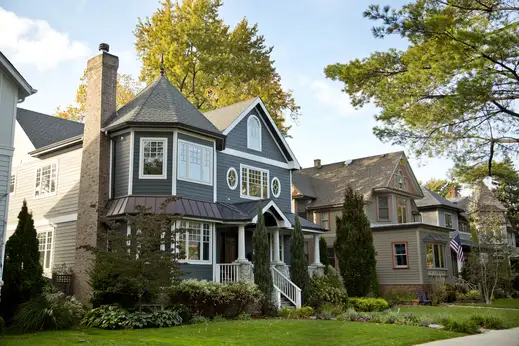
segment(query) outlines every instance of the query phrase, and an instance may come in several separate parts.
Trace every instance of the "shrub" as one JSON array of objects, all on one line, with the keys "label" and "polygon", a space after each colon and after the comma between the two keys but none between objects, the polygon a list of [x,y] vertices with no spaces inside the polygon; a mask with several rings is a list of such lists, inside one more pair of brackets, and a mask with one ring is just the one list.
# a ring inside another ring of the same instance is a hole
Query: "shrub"
[{"label": "shrub", "polygon": [[278,315],[279,317],[287,319],[304,319],[308,318],[313,315],[313,310],[310,306],[306,306],[299,309],[294,309],[284,308],[279,310]]},{"label": "shrub", "polygon": [[336,305],[329,303],[325,303],[320,307],[319,312],[319,314],[322,315],[329,313],[330,314],[334,317],[338,316],[344,312],[344,309],[342,305]]},{"label": "shrub", "polygon": [[343,313],[337,316],[337,320],[344,321],[357,321],[360,315],[354,309],[350,307]]},{"label": "shrub", "polygon": [[244,312],[242,312],[235,318],[238,320],[251,320],[252,316],[248,313]]},{"label": "shrub", "polygon": [[14,317],[12,326],[13,330],[24,333],[24,332],[44,330],[63,329],[69,328],[79,323],[83,317],[85,312],[83,305],[72,296],[67,296],[63,293],[58,291],[52,286],[47,286],[41,295],[21,304]]},{"label": "shrub", "polygon": [[481,293],[477,290],[470,290],[469,292],[465,294],[461,293],[456,293],[456,300],[459,301],[481,301],[482,299]]},{"label": "shrub", "polygon": [[327,274],[319,277],[315,276],[310,280],[310,288],[308,298],[308,304],[318,310],[324,303],[328,303],[341,306],[342,309],[347,308],[348,304],[348,295],[346,290],[343,285],[341,280],[334,270],[330,268]]},{"label": "shrub", "polygon": [[206,324],[211,321],[207,318],[203,316],[197,315],[196,315],[192,317],[190,321],[191,324]]},{"label": "shrub", "polygon": [[354,297],[349,299],[350,305],[357,311],[367,312],[376,311],[383,311],[388,309],[389,305],[387,301],[381,298],[358,298]]},{"label": "shrub", "polygon": [[185,280],[176,285],[172,286],[169,290],[169,296],[171,304],[176,305],[181,305],[193,315],[199,315],[211,318],[217,315],[221,315],[227,318],[235,318],[243,312],[257,315],[263,296],[256,285],[247,282],[227,283],[218,283],[191,279]]},{"label": "shrub", "polygon": [[5,323],[4,319],[0,316],[0,334],[2,334],[4,332],[5,328]]},{"label": "shrub", "polygon": [[505,329],[505,323],[500,317],[493,315],[474,314],[469,319],[479,326],[483,328],[490,329]]},{"label": "shrub", "polygon": [[109,306],[105,305],[94,309],[87,313],[82,322],[85,326],[106,329],[127,329],[150,328],[154,328],[178,326],[182,324],[182,319],[177,311],[172,310],[168,310],[149,312],[135,312],[131,313],[115,305]]},{"label": "shrub", "polygon": [[438,320],[439,324],[443,325],[445,330],[468,334],[475,334],[479,332],[479,325],[474,322],[473,320],[469,319],[462,319],[449,317],[445,317]]},{"label": "shrub", "polygon": [[407,290],[399,289],[394,289],[384,293],[383,297],[388,303],[391,306],[402,304],[402,303],[411,301],[417,298],[416,293],[412,293]]},{"label": "shrub", "polygon": [[504,289],[500,288],[496,288],[493,295],[494,299],[503,299],[508,298],[508,294],[506,293]]},{"label": "shrub", "polygon": [[440,304],[444,302],[446,297],[446,292],[445,279],[442,277],[437,277],[431,286],[431,292],[430,296],[431,302],[432,305],[436,305]]}]

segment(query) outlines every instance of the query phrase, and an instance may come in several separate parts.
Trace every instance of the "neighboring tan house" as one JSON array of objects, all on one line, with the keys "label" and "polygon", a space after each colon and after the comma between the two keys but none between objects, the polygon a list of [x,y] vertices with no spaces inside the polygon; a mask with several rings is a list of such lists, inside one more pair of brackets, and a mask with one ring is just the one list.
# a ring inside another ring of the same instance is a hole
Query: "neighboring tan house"
[{"label": "neighboring tan house", "polygon": [[[452,276],[451,257],[449,249],[449,228],[422,223],[414,200],[423,198],[423,193],[403,152],[390,153],[323,165],[320,160],[315,160],[313,167],[302,169],[293,174],[293,206],[298,215],[307,217],[330,231],[323,235],[327,242],[330,260],[335,264],[334,244],[336,231],[336,218],[340,216],[345,190],[349,185],[364,197],[365,205],[364,210],[371,224],[377,261],[377,272],[382,292],[394,289],[405,289],[415,292],[420,289],[426,289],[438,277],[444,277],[448,283]],[[432,254],[432,262],[428,263],[428,253]],[[313,240],[309,240],[309,246],[313,246]],[[309,261],[313,261],[311,252]]]},{"label": "neighboring tan house", "polygon": [[25,98],[36,92],[3,54],[0,51],[0,291],[3,284],[2,278],[4,262],[4,252],[7,232],[6,231],[7,215],[9,207],[9,194],[13,192],[14,186],[11,173],[11,166],[14,149],[13,145],[14,139],[15,116],[17,104],[23,102]]},{"label": "neighboring tan house", "polygon": [[[291,262],[290,245],[296,216],[291,211],[291,189],[292,173],[301,167],[260,98],[255,98],[203,114],[184,97],[162,73],[132,100],[116,111],[116,82],[118,58],[108,52],[108,45],[100,44],[101,54],[89,60],[85,125],[19,109],[17,139],[21,143],[16,152],[21,158],[16,170],[17,186],[10,210],[10,228],[15,227],[17,211],[24,197],[33,211],[45,268],[48,273],[64,263],[75,271],[74,294],[86,303],[93,292],[88,284],[88,272],[93,256],[80,247],[86,245],[97,246],[97,235],[104,230],[100,219],[106,217],[119,221],[122,232],[133,232],[126,221],[126,215],[136,213],[136,207],[142,205],[156,212],[163,201],[172,196],[181,197],[168,206],[166,211],[183,216],[175,226],[187,230],[177,240],[186,257],[180,261],[186,277],[216,281],[251,280],[254,260],[252,240],[259,209],[264,216],[268,232],[275,295],[280,305],[282,299],[295,306],[301,305],[301,291],[288,278],[288,266]],[[324,230],[313,222],[301,219],[303,234],[314,237],[316,245]],[[310,271],[324,271],[319,259],[319,247],[314,247],[314,262],[309,267]]]}]

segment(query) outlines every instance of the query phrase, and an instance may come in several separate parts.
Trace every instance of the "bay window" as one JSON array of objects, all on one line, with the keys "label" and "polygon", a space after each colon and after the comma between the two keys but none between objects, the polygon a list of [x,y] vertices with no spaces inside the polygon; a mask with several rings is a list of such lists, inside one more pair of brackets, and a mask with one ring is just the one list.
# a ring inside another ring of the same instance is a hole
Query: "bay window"
[{"label": "bay window", "polygon": [[211,246],[212,242],[211,229],[211,224],[192,221],[184,221],[184,220],[180,222],[180,231],[177,235],[177,247],[182,255],[183,257],[179,260],[185,260],[189,262],[202,262],[211,263]]},{"label": "bay window", "polygon": [[389,210],[389,196],[378,196],[377,198],[378,218],[379,221],[390,221]]},{"label": "bay window", "polygon": [[428,269],[445,269],[445,244],[430,244],[430,243],[426,244],[427,264]]},{"label": "bay window", "polygon": [[241,197],[244,198],[256,199],[269,198],[269,171],[249,166],[241,165]]},{"label": "bay window", "polygon": [[398,210],[397,208],[398,216],[398,223],[407,223],[407,213],[408,215],[407,208],[407,199],[402,198],[398,198]]},{"label": "bay window", "polygon": [[213,159],[213,148],[204,145],[200,145],[180,140],[179,139],[178,160],[178,179],[198,183],[209,185],[212,185]]},{"label": "bay window", "polygon": [[445,227],[449,228],[453,228],[452,217],[452,215],[447,213],[445,213]]},{"label": "bay window", "polygon": [[139,173],[139,179],[166,179],[167,175],[167,138],[140,138],[140,150]]}]

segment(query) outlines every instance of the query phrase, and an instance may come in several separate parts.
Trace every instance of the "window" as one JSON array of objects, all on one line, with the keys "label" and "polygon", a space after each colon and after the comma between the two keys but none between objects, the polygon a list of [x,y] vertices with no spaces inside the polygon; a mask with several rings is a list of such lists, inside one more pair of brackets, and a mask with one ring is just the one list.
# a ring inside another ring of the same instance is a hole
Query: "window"
[{"label": "window", "polygon": [[140,150],[139,173],[139,179],[167,179],[167,138],[140,138]]},{"label": "window", "polygon": [[392,243],[393,249],[392,248],[393,253],[393,268],[408,268],[407,247],[407,242],[403,242],[399,243]]},{"label": "window", "polygon": [[251,115],[248,119],[247,126],[247,147],[250,149],[261,151],[261,126],[260,121],[255,115]]},{"label": "window", "polygon": [[407,190],[407,185],[406,178],[401,170],[399,170],[396,176],[396,180],[395,184],[397,188],[403,190]]},{"label": "window", "polygon": [[280,196],[280,190],[281,188],[279,179],[276,177],[274,177],[271,184],[271,188],[273,196],[277,198],[278,197]]},{"label": "window", "polygon": [[183,232],[178,234],[178,239],[177,246],[181,253],[184,254],[184,260],[199,262],[210,262],[211,258],[210,256],[211,252],[211,231],[210,224],[191,221],[180,221],[180,228]]},{"label": "window", "polygon": [[330,265],[335,268],[335,254],[334,249],[335,248],[332,247],[328,248],[328,256]]},{"label": "window", "polygon": [[407,200],[403,198],[398,198],[398,223],[407,223]]},{"label": "window", "polygon": [[229,187],[231,190],[235,190],[237,186],[238,180],[237,172],[235,168],[232,167],[228,169],[227,174],[227,183]]},{"label": "window", "polygon": [[179,152],[178,177],[179,179],[208,185],[212,185],[213,149],[209,147],[179,140]]},{"label": "window", "polygon": [[452,217],[452,215],[447,213],[445,213],[445,227],[449,228],[453,228]]},{"label": "window", "polygon": [[12,194],[16,193],[15,192],[16,181],[16,177],[15,175],[11,175],[10,178],[10,188],[9,192]]},{"label": "window", "polygon": [[320,212],[321,218],[321,227],[324,229],[329,230],[329,213],[327,212],[322,212],[321,214]]},{"label": "window", "polygon": [[46,232],[39,232],[37,235],[38,244],[40,257],[40,262],[43,268],[43,270],[47,272],[51,270],[52,250],[52,241],[53,231],[48,231]]},{"label": "window", "polygon": [[445,268],[445,257],[444,250],[445,246],[442,244],[426,244],[427,256],[427,265],[429,269]]},{"label": "window", "polygon": [[35,196],[42,196],[51,195],[56,193],[57,181],[57,164],[50,164],[37,169],[36,177],[35,192]]},{"label": "window", "polygon": [[256,199],[269,197],[268,179],[269,171],[242,165],[241,168],[241,197],[246,198]]},{"label": "window", "polygon": [[377,197],[378,211],[378,220],[381,221],[390,221],[389,212],[389,196],[379,196]]}]

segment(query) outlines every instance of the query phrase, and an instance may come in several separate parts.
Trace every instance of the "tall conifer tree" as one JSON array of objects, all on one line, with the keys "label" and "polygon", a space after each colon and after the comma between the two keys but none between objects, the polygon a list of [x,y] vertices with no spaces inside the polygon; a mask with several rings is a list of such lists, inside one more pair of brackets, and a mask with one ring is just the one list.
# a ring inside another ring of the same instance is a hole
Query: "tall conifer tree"
[{"label": "tall conifer tree", "polygon": [[258,218],[255,231],[253,235],[254,263],[254,280],[256,284],[263,293],[265,297],[263,306],[265,313],[269,309],[271,304],[273,284],[271,270],[270,266],[269,245],[267,233],[264,221],[263,211],[259,207],[258,214]]},{"label": "tall conifer tree", "polygon": [[291,281],[296,285],[302,290],[302,296],[304,300],[307,295],[307,290],[309,283],[308,265],[306,257],[304,253],[304,238],[300,222],[298,217],[296,215],[295,225],[292,236],[291,251],[291,264],[290,269]]}]

